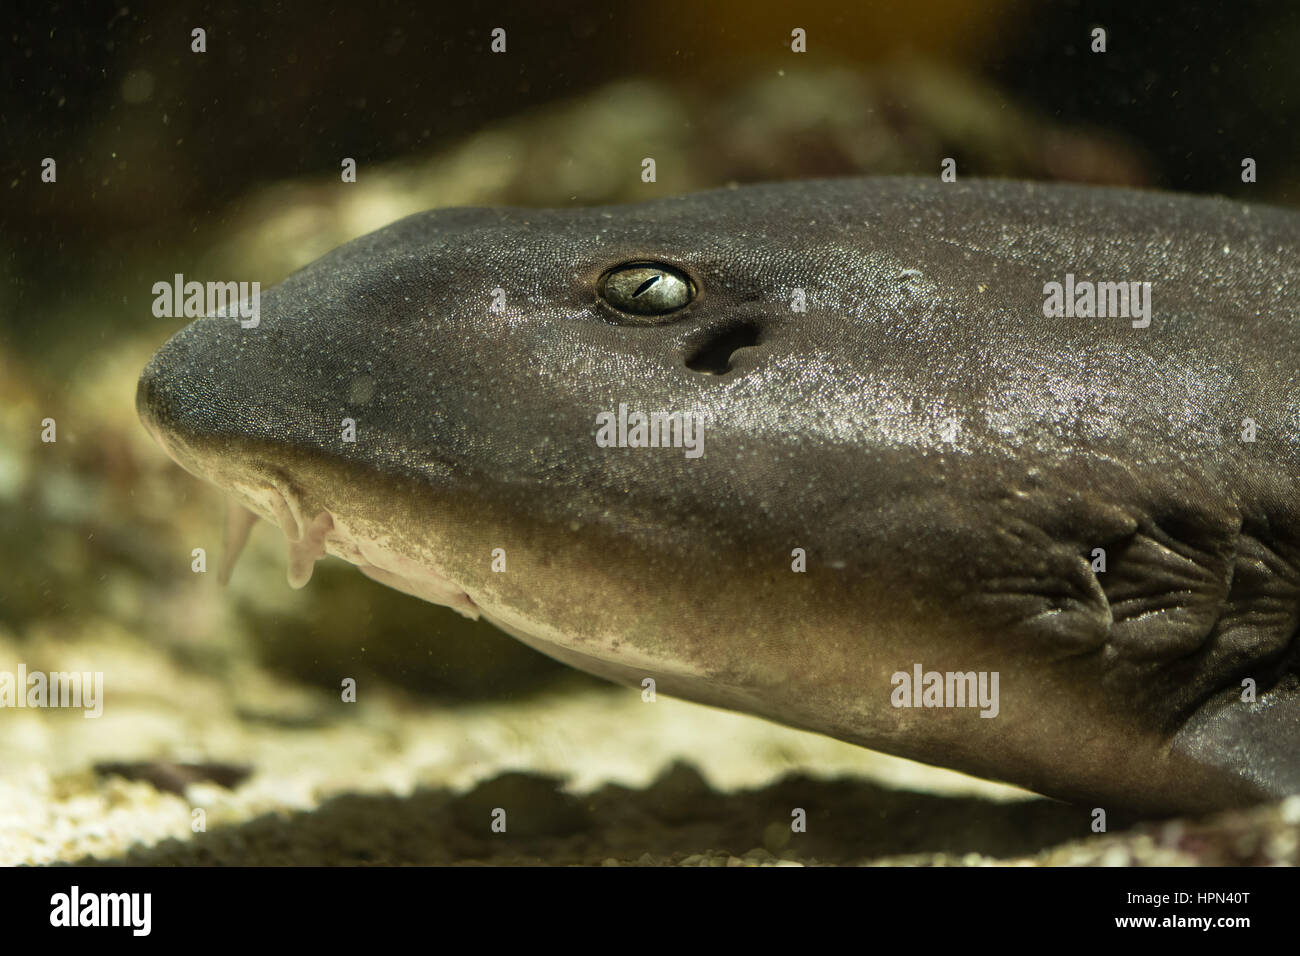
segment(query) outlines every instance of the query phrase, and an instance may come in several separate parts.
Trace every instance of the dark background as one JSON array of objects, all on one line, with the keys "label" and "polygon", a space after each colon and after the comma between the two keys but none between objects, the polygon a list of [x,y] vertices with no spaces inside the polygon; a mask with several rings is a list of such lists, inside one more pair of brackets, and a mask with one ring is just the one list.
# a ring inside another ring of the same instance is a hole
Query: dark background
[{"label": "dark background", "polygon": [[[1255,156],[1263,178],[1292,180],[1285,195],[1293,197],[1300,143],[1300,5],[1261,0],[1215,3],[917,0],[828,4],[658,2],[654,4],[329,3],[283,2],[252,5],[145,0],[128,4],[51,4],[28,19],[9,8],[0,43],[0,135],[4,191],[3,224],[11,270],[37,276],[51,255],[161,217],[186,215],[196,222],[261,180],[335,171],[341,154],[368,163],[438,146],[511,116],[630,74],[703,89],[746,71],[790,67],[789,30],[795,24],[809,31],[809,59],[863,67],[911,55],[969,70],[997,84],[1011,100],[1030,105],[1066,123],[1107,128],[1139,145],[1151,158],[1155,185],[1198,192],[1237,192],[1240,156]],[[134,70],[151,78],[152,93],[145,102],[126,102],[123,85]],[[38,163],[44,155],[59,157],[61,189],[41,189]],[[1105,56],[1088,53],[1088,30],[1099,23],[1110,32]],[[508,29],[508,56],[486,52],[492,26]],[[190,54],[189,30],[196,25],[208,29],[208,53]],[[917,156],[917,172],[933,171],[932,156]]]}]

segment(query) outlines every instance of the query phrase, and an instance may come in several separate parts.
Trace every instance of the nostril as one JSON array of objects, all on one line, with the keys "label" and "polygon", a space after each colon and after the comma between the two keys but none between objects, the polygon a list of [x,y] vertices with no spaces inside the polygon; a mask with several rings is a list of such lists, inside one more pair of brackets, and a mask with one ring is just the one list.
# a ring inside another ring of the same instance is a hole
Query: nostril
[{"label": "nostril", "polygon": [[737,350],[759,344],[761,331],[756,323],[747,322],[731,326],[712,335],[692,352],[686,359],[686,366],[692,370],[707,374],[723,375],[731,369],[733,355]]}]

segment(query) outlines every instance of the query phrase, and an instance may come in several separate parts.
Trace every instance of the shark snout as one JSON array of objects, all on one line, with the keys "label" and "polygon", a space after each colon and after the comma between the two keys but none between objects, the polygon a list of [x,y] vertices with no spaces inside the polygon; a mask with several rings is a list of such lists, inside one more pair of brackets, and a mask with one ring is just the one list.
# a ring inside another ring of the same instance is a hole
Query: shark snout
[{"label": "shark snout", "polygon": [[211,480],[202,464],[216,459],[242,457],[256,445],[272,446],[300,438],[302,416],[293,412],[307,404],[301,395],[292,392],[293,368],[277,346],[278,339],[264,322],[260,328],[245,330],[231,317],[206,317],[191,323],[164,343],[141,372],[136,389],[136,410],[146,429],[174,460],[191,472]]},{"label": "shark snout", "polygon": [[187,404],[185,395],[193,390],[177,379],[160,351],[144,369],[137,383],[136,396],[137,413],[146,430],[174,461],[192,471],[191,462],[184,459],[181,443],[176,440],[185,423]]},{"label": "shark snout", "polygon": [[137,383],[136,400],[137,412],[144,426],[174,458],[178,439],[194,439],[216,426],[219,409],[213,409],[213,402],[231,401],[233,396],[223,394],[216,330],[211,324],[222,320],[203,319],[178,332],[159,349],[143,370]]}]

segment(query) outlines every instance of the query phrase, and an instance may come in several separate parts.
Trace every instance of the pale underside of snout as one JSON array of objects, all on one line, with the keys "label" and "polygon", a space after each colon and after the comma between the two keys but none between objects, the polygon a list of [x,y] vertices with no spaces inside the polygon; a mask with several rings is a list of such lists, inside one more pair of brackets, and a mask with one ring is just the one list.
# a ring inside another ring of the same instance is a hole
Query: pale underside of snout
[{"label": "pale underside of snout", "polygon": [[482,618],[540,652],[613,681],[637,685],[647,675],[699,684],[708,680],[699,663],[668,655],[649,653],[626,641],[626,624],[620,623],[582,641],[581,649],[575,648],[574,636],[556,623],[520,609],[496,594],[464,586],[430,551],[393,533],[392,528],[406,524],[406,518],[362,517],[323,507],[306,507],[291,483],[274,476],[224,477],[219,483],[230,495],[225,548],[219,576],[227,582],[240,552],[257,520],[264,518],[283,532],[287,543],[287,580],[297,590],[309,584],[316,561],[331,555],[352,564],[373,581],[436,605],[447,607],[472,620]]},{"label": "pale underside of snout", "polygon": [[467,592],[426,560],[417,560],[395,546],[391,536],[368,522],[348,518],[324,508],[306,514],[296,496],[272,484],[233,483],[227,531],[227,543],[221,574],[227,580],[253,524],[259,516],[272,521],[283,531],[287,544],[287,574],[289,586],[299,590],[309,583],[316,562],[330,554],[356,566],[363,574],[384,585],[435,604],[446,606],[471,619],[479,618],[479,608]]}]

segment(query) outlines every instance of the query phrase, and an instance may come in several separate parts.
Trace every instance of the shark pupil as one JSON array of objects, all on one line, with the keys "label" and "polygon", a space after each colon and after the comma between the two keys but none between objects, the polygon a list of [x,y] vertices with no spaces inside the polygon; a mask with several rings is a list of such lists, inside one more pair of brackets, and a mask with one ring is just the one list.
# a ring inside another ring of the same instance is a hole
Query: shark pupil
[{"label": "shark pupil", "polygon": [[663,277],[659,275],[655,275],[648,279],[639,286],[633,296],[634,298],[638,297],[657,283],[662,280]]}]

